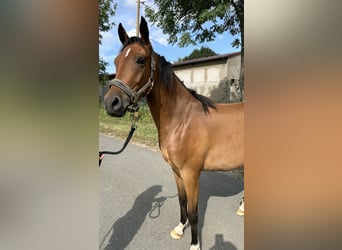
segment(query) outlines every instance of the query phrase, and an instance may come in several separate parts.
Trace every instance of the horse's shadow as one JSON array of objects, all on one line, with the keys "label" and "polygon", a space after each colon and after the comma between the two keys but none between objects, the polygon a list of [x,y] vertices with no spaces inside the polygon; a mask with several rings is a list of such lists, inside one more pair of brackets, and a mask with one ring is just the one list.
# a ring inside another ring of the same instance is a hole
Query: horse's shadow
[{"label": "horse's shadow", "polygon": [[[200,178],[200,187],[198,209],[199,209],[198,226],[198,236],[201,241],[202,237],[202,231],[205,221],[205,216],[208,204],[209,198],[213,196],[214,197],[226,197],[233,196],[239,193],[244,190],[244,185],[243,178],[232,177],[225,172],[203,171]],[[235,207],[238,208],[239,204],[238,202]],[[238,173],[236,172],[240,170],[235,170],[234,173]]]},{"label": "horse's shadow", "polygon": [[[113,224],[112,229],[112,234],[107,245],[103,250],[121,250],[126,248],[139,230],[145,219],[147,215],[152,209],[153,202],[157,200],[155,198],[162,190],[162,186],[158,185],[154,185],[138,195],[134,202],[133,206],[124,216],[120,218]],[[100,246],[101,249],[103,241]]]},{"label": "horse's shadow", "polygon": [[[115,221],[110,232],[112,232],[110,239],[104,250],[121,250],[126,248],[132,240],[144,222],[147,215],[151,218],[159,217],[164,202],[169,198],[175,198],[178,194],[167,197],[156,197],[162,190],[162,186],[158,185],[154,185],[138,195],[134,202],[133,207],[123,216]],[[209,198],[213,196],[224,197],[232,196],[240,193],[243,189],[243,181],[232,177],[224,173],[216,172],[202,172],[200,180],[199,212],[198,234],[200,241],[202,237],[202,229],[204,224],[204,220]],[[216,237],[215,245],[213,249],[217,249],[232,250],[237,249],[227,243]],[[100,250],[103,243],[106,238],[107,234],[100,245]]]},{"label": "horse's shadow", "polygon": [[208,249],[211,250],[237,250],[237,249],[232,243],[223,240],[223,235],[221,234],[216,234],[215,239],[215,245]]}]

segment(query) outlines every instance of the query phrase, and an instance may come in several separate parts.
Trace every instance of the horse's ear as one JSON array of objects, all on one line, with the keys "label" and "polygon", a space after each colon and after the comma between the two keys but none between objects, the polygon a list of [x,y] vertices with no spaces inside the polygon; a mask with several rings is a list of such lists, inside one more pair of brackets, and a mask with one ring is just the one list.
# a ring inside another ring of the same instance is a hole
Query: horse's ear
[{"label": "horse's ear", "polygon": [[145,17],[141,17],[140,28],[140,32],[142,40],[146,43],[144,44],[150,44],[149,36],[149,32],[147,23],[145,19],[143,18]]},{"label": "horse's ear", "polygon": [[121,23],[120,23],[118,28],[118,32],[121,43],[124,44],[129,38],[129,37],[126,32]]}]

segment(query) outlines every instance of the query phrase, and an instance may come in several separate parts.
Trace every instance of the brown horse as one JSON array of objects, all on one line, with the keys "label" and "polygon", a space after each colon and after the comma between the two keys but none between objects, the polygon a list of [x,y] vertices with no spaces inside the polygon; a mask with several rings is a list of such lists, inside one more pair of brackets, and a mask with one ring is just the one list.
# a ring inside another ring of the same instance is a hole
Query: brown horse
[{"label": "brown horse", "polygon": [[141,18],[140,30],[141,38],[135,37],[129,38],[123,26],[119,24],[118,33],[123,46],[115,60],[116,68],[116,77],[110,84],[110,88],[104,98],[106,111],[110,116],[123,117],[129,107],[136,106],[140,99],[145,96],[158,131],[159,145],[162,155],[172,168],[178,189],[180,208],[180,222],[171,233],[172,238],[181,238],[185,227],[190,222],[192,239],[190,249],[200,249],[197,230],[198,216],[199,177],[202,170],[232,170],[243,166],[244,158],[244,104],[215,104],[208,99],[187,88],[174,73],[170,64],[162,57],[153,51],[149,38],[149,31],[145,19]]}]

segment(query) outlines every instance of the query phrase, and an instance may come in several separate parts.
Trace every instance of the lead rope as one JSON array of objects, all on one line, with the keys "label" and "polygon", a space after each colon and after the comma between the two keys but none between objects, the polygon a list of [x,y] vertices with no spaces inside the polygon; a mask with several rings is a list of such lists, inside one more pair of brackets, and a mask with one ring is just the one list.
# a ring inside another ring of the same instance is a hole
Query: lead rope
[{"label": "lead rope", "polygon": [[138,107],[133,107],[130,113],[131,123],[131,129],[121,149],[117,151],[99,151],[99,167],[100,167],[105,154],[111,155],[115,155],[119,154],[124,151],[124,150],[128,144],[132,137],[137,127],[136,122],[138,119],[139,115],[137,111]]}]

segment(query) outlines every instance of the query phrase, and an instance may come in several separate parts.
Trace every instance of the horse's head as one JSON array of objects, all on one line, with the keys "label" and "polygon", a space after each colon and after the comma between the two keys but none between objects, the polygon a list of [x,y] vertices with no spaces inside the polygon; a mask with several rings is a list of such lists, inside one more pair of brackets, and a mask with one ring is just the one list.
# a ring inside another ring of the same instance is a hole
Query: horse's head
[{"label": "horse's head", "polygon": [[105,108],[108,115],[118,117],[124,116],[129,106],[136,106],[141,98],[149,93],[153,85],[153,68],[152,49],[149,37],[149,32],[147,24],[144,18],[141,16],[140,30],[141,38],[135,37],[129,37],[120,22],[118,29],[119,38],[123,45],[123,46],[119,54],[115,59],[116,71],[116,76],[110,83],[110,87],[104,98]]}]

